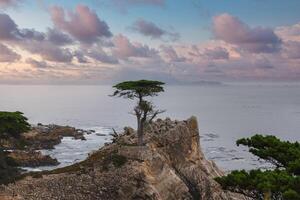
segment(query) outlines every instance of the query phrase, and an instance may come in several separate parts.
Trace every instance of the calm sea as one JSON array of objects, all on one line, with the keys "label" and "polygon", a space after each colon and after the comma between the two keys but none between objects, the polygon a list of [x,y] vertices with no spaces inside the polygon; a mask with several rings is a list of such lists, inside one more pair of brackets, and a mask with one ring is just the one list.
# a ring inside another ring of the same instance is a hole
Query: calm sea
[{"label": "calm sea", "polygon": [[[287,140],[300,140],[300,84],[281,84],[228,84],[220,86],[167,86],[165,93],[153,99],[158,108],[168,110],[162,117],[167,116],[178,119],[185,119],[193,115],[198,118],[201,136],[201,143],[207,157],[217,162],[224,170],[228,170],[244,168],[248,169],[265,166],[265,164],[247,152],[246,148],[236,147],[235,142],[238,138],[250,136],[256,133],[271,134]],[[34,86],[0,85],[0,110],[13,111],[23,111],[31,123],[35,124],[40,122],[46,124],[51,123],[74,126],[80,128],[93,129],[100,133],[109,134],[112,126],[119,129],[124,126],[135,126],[135,117],[129,114],[134,102],[129,100],[114,98],[107,96],[113,92],[110,86]],[[109,136],[90,135],[85,142],[77,141],[67,138],[52,151],[44,152],[58,158],[62,166],[70,164],[83,159],[91,151],[97,149],[109,140]]]}]

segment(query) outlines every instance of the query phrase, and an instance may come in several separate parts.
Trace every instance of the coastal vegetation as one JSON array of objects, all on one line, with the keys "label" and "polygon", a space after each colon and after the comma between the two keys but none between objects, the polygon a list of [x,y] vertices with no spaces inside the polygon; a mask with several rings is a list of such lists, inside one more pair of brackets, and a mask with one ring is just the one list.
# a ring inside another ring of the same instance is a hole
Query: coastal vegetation
[{"label": "coastal vegetation", "polygon": [[19,137],[21,133],[25,132],[30,130],[30,123],[29,125],[28,120],[23,114],[23,113],[16,111],[18,112],[0,112],[0,138],[14,137],[17,138]]},{"label": "coastal vegetation", "polygon": [[147,80],[140,80],[136,81],[127,81],[119,83],[112,87],[116,89],[112,96],[121,97],[133,100],[136,99],[138,100],[137,104],[134,109],[133,112],[137,119],[137,127],[138,143],[139,147],[143,145],[143,138],[145,125],[150,122],[159,114],[163,113],[163,110],[156,110],[155,107],[151,101],[145,100],[146,97],[150,97],[157,96],[159,93],[164,92],[163,86],[165,83],[159,81]]},{"label": "coastal vegetation", "polygon": [[[30,126],[28,122],[27,123],[27,118],[20,112],[0,112],[0,140],[6,139],[11,137],[17,139],[15,138],[19,138],[21,133],[30,130]],[[7,183],[13,181],[16,176],[19,175],[19,170],[17,169],[16,164],[13,159],[6,155],[8,154],[3,150],[3,147],[0,142],[0,184]]]},{"label": "coastal vegetation", "polygon": [[244,138],[237,141],[237,145],[243,145],[249,147],[250,152],[260,158],[270,163],[274,166],[274,170],[264,170],[258,169],[247,171],[243,170],[237,171],[233,171],[226,176],[216,178],[216,181],[220,183],[223,189],[229,190],[233,192],[241,193],[254,199],[261,200],[300,200],[300,143],[296,142],[282,141],[274,136],[256,135],[250,138]]}]

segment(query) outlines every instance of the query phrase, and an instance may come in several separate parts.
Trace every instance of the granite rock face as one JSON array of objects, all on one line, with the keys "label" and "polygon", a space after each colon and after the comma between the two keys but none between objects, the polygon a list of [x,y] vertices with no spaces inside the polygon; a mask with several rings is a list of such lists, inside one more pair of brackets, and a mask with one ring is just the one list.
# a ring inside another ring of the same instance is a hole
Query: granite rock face
[{"label": "granite rock face", "polygon": [[246,198],[237,194],[230,193],[223,191],[219,185],[214,181],[214,177],[224,174],[214,163],[205,159],[200,147],[198,126],[196,118],[193,117],[185,121],[158,120],[148,125],[145,134],[145,146],[140,147],[136,146],[137,138],[134,130],[127,128],[123,134],[116,137],[111,144],[107,144],[98,151],[90,155],[86,160],[68,167],[63,168],[52,171],[29,175],[15,184],[11,184],[0,189],[0,196],[17,200],[36,200],[40,199],[47,200],[53,199],[70,200],[125,199],[174,200],[242,200]]}]

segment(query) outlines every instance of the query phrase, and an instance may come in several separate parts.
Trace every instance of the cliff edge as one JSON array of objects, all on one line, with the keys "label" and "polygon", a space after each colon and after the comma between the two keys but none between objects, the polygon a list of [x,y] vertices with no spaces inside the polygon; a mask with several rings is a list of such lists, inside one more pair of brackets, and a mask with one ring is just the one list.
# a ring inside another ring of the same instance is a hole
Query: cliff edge
[{"label": "cliff edge", "polygon": [[172,200],[241,200],[245,199],[243,196],[223,191],[219,185],[214,181],[214,177],[223,175],[223,172],[211,161],[206,160],[201,150],[200,143],[200,138],[197,121],[196,117],[192,117],[184,121],[172,121],[169,119],[163,120],[159,119],[155,122],[148,124],[145,135],[145,146],[141,147],[135,145],[137,140],[135,131],[130,128],[125,128],[122,134],[114,138],[113,143],[106,145],[99,150],[91,154],[86,160],[68,167],[46,172],[30,174],[13,184],[7,186],[3,186],[0,190],[0,199],[11,200],[53,200],[57,199],[64,200],[95,200],[99,199],[104,200],[126,199]]}]

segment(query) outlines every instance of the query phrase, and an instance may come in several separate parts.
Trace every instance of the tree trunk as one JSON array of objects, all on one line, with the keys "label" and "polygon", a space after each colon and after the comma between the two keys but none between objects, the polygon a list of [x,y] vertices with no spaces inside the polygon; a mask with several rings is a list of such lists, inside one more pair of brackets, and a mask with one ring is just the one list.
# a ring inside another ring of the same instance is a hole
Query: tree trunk
[{"label": "tree trunk", "polygon": [[144,126],[142,121],[140,120],[139,119],[138,128],[138,146],[143,146],[143,128]]},{"label": "tree trunk", "polygon": [[[143,131],[144,125],[143,118],[141,116],[142,113],[139,113],[137,116],[138,128],[137,132],[138,138],[138,146],[143,146]],[[141,104],[143,100],[143,98],[142,94],[138,94],[139,97],[138,106],[141,107]]]},{"label": "tree trunk", "polygon": [[264,200],[271,200],[271,191],[267,191],[265,192],[264,193]]}]

